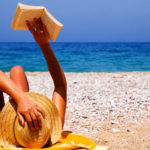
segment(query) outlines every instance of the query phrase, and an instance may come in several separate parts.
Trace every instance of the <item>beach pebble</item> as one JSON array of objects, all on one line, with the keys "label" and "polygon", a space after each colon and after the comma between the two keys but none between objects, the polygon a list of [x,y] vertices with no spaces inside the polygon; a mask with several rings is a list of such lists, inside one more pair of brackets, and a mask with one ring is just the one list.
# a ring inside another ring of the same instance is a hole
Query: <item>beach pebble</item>
[{"label": "beach pebble", "polygon": [[[150,122],[150,72],[133,72],[129,73],[65,73],[67,81],[67,101],[66,118],[65,123],[64,130],[71,131],[74,133],[84,135],[90,138],[94,138],[101,139],[101,135],[102,131],[107,131],[115,133],[120,133],[124,130],[126,134],[133,133],[134,130],[130,129],[130,127],[123,130],[120,127],[121,123],[125,125],[131,122],[136,124],[141,122],[148,121]],[[40,93],[45,95],[52,99],[52,95],[54,90],[53,82],[48,72],[34,72],[32,73],[28,72],[27,77],[29,81],[30,89],[31,91]],[[8,101],[8,95],[5,94],[5,100]]]},{"label": "beach pebble", "polygon": [[114,77],[112,78],[122,78],[124,76],[120,74],[116,74],[112,76]]},{"label": "beach pebble", "polygon": [[120,130],[115,128],[112,128],[112,132],[116,133],[120,132]]},{"label": "beach pebble", "polygon": [[131,132],[128,128],[127,131],[127,132]]},{"label": "beach pebble", "polygon": [[111,120],[111,122],[110,120],[111,124],[119,124],[119,122],[117,121]]}]

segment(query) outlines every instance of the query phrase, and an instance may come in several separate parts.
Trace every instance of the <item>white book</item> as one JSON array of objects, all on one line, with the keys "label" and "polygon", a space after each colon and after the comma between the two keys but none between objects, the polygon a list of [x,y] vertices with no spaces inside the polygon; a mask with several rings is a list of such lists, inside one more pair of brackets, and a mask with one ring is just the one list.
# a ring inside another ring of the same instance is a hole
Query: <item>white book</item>
[{"label": "white book", "polygon": [[33,21],[33,18],[41,18],[42,22],[46,25],[49,35],[50,36],[49,39],[54,42],[56,39],[59,33],[63,26],[63,25],[50,14],[45,7],[41,6],[35,6],[27,5],[20,3],[19,2],[13,19],[11,27],[15,30],[28,30],[28,27],[26,25],[26,20]]}]

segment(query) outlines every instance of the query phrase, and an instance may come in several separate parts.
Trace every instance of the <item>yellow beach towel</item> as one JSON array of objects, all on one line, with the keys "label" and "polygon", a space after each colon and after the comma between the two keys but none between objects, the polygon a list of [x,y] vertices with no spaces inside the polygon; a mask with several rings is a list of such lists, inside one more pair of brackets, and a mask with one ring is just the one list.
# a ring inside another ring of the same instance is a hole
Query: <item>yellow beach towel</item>
[{"label": "yellow beach towel", "polygon": [[[89,150],[109,150],[109,147],[105,146],[99,146],[94,142],[86,137],[79,135],[63,132],[63,133],[59,141],[60,142],[58,142],[54,145],[50,147],[46,148],[41,148],[44,150],[74,150],[80,148],[85,148]],[[30,148],[15,148],[9,149],[6,148],[2,150],[14,150],[18,149],[19,150],[27,150]],[[34,150],[40,150],[42,149],[34,148],[36,149],[31,149]]]}]

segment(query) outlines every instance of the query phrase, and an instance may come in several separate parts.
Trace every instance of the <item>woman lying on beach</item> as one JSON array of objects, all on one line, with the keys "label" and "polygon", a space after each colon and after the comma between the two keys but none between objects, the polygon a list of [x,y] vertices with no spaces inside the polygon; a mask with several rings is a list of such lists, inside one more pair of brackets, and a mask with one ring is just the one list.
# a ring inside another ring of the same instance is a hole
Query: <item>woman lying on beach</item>
[{"label": "woman lying on beach", "polygon": [[[39,113],[41,113],[44,119],[45,117],[44,111],[26,96],[24,92],[28,92],[29,90],[29,85],[24,71],[21,66],[14,66],[10,71],[10,78],[4,73],[1,70],[0,73],[0,111],[1,111],[4,105],[4,99],[3,92],[7,93],[10,97],[10,101],[13,97],[13,99],[17,104],[17,114],[21,124],[23,127],[25,124],[26,120],[30,129],[39,129],[40,126],[41,128],[41,119]],[[53,80],[54,84],[54,90],[52,98],[52,100],[55,104],[59,112],[61,118],[62,124],[63,127],[64,123],[66,104],[66,96],[67,90],[66,79],[64,73],[55,56],[50,46],[49,41],[49,36],[47,30],[45,26],[42,22],[40,18],[39,19],[35,18],[32,22],[27,21],[26,23],[35,40],[40,47],[43,54],[47,63],[48,69]]]}]

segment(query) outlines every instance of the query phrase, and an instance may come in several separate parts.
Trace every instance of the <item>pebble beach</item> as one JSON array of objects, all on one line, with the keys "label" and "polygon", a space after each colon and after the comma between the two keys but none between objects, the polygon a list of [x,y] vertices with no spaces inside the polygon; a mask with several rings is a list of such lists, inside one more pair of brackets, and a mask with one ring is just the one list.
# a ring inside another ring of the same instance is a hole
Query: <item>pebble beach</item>
[{"label": "pebble beach", "polygon": [[[88,137],[99,145],[105,146],[109,146],[111,150],[135,150],[139,149],[144,150],[150,150],[150,72],[125,72],[123,73],[65,73],[67,81],[68,92],[67,93],[67,104],[66,117],[64,129],[66,131],[70,131],[74,133],[83,135]],[[52,80],[48,72],[26,72],[30,87],[30,91],[37,92],[46,95],[51,99],[54,87]],[[9,96],[5,95],[6,102]]]}]

